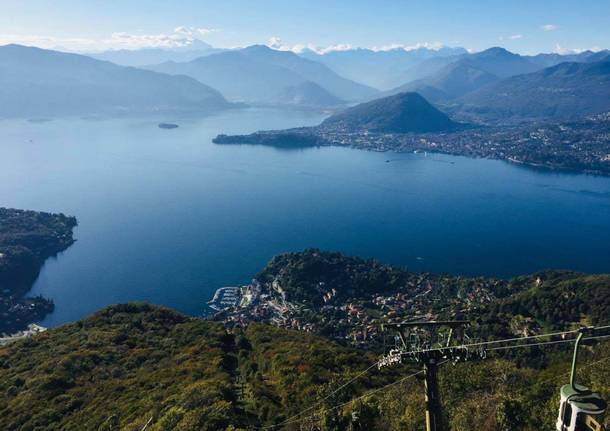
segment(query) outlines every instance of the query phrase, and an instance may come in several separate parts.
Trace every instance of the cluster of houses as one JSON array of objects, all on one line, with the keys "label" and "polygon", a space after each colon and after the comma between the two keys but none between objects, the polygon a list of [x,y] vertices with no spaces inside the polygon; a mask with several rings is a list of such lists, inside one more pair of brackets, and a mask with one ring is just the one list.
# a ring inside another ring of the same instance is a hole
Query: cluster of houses
[{"label": "cluster of houses", "polygon": [[494,280],[471,281],[461,288],[460,278],[448,277],[431,277],[425,274],[416,274],[398,291],[372,294],[356,298],[347,298],[339,295],[336,288],[321,282],[315,285],[316,294],[321,296],[320,306],[287,301],[285,291],[277,280],[263,286],[254,281],[249,285],[239,288],[239,299],[227,301],[228,306],[217,316],[229,326],[246,326],[251,322],[262,322],[283,328],[309,332],[320,332],[339,340],[344,340],[355,345],[369,343],[380,335],[381,323],[395,323],[407,320],[433,320],[445,316],[451,316],[458,312],[467,312],[493,300]]}]

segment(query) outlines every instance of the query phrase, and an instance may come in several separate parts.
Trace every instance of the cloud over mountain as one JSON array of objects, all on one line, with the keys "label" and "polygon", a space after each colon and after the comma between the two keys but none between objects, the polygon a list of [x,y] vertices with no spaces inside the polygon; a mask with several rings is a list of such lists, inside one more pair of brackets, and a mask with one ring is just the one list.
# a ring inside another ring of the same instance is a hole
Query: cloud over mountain
[{"label": "cloud over mountain", "polygon": [[110,36],[101,38],[69,37],[57,37],[34,34],[25,35],[21,34],[0,34],[0,45],[11,44],[18,44],[37,47],[45,49],[60,49],[81,52],[101,51],[105,50],[159,48],[169,49],[183,47],[188,47],[197,43],[203,37],[220,31],[219,29],[200,27],[177,26],[172,32],[154,34],[123,32],[114,32]]}]

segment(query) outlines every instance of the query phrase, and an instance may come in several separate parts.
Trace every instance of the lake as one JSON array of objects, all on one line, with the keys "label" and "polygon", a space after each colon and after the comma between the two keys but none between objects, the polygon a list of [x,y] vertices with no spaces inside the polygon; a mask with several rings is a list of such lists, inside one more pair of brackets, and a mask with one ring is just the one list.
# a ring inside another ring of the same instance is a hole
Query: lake
[{"label": "lake", "polygon": [[[63,119],[44,122],[0,120],[0,206],[66,213],[78,217],[77,242],[57,259],[48,260],[32,292],[54,299],[57,310],[42,323],[51,326],[78,319],[106,305],[134,300],[144,300],[168,306],[199,316],[217,287],[248,282],[274,254],[314,247],[379,259],[415,270],[506,277],[548,268],[563,268],[591,272],[610,272],[610,178],[536,170],[497,161],[439,155],[379,153],[342,148],[288,150],[251,146],[219,146],[210,141],[219,133],[245,133],[257,130],[317,124],[323,117],[318,114],[249,108],[202,119],[186,118]],[[159,122],[178,123],[180,128],[169,130],[157,128]]]}]

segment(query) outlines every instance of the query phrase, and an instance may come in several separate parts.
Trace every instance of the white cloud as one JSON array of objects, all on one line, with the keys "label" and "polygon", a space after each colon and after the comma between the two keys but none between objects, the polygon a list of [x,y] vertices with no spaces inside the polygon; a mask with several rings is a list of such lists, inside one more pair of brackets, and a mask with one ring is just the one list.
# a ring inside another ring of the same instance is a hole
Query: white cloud
[{"label": "white cloud", "polygon": [[323,48],[317,47],[314,48],[312,47],[309,48],[321,54],[326,54],[326,53],[342,51],[347,51],[355,49],[354,45],[348,44],[338,44],[334,45],[331,45]]},{"label": "white cloud", "polygon": [[553,31],[558,29],[559,28],[557,25],[553,24],[544,24],[546,25],[542,25],[541,28],[544,31]]},{"label": "white cloud", "polygon": [[405,51],[410,51],[424,48],[426,49],[437,50],[442,49],[444,45],[440,42],[420,42],[412,45],[396,44],[392,44],[376,47],[370,48],[374,51],[382,51],[399,50],[401,49]]},{"label": "white cloud", "polygon": [[219,32],[219,29],[207,28],[201,28],[191,27],[180,26],[174,29],[174,34],[183,35],[186,39],[190,38],[194,39],[201,36],[206,36],[212,33]]},{"label": "white cloud", "polygon": [[319,54],[325,54],[330,52],[339,51],[345,51],[350,50],[355,48],[351,45],[347,44],[341,44],[333,45],[326,47],[322,47],[316,46],[312,44],[301,44],[289,45],[284,43],[280,37],[274,36],[268,40],[267,45],[271,48],[282,51],[291,51],[297,53],[301,53],[306,50],[310,50],[315,52]]},{"label": "white cloud", "polygon": [[596,46],[589,48],[569,48],[563,47],[559,44],[556,44],[554,49],[553,52],[559,54],[563,55],[572,54],[578,54],[587,51],[598,52],[602,50],[603,49],[597,46]]},{"label": "white cloud", "polygon": [[291,50],[291,48],[287,46],[283,45],[282,39],[276,36],[272,36],[268,41],[267,45],[271,48],[281,50]]},{"label": "white cloud", "polygon": [[[310,50],[322,55],[332,52],[353,50],[359,48],[350,44],[337,44],[323,47],[312,44],[301,44],[289,45],[284,43],[281,38],[274,36],[268,40],[267,45],[273,49],[285,51],[291,51],[296,53],[300,53],[306,50]],[[377,52],[381,51],[400,50],[410,51],[423,48],[437,50],[442,49],[445,45],[440,42],[425,42],[411,45],[397,44],[391,44],[366,48]]]},{"label": "white cloud", "polygon": [[87,38],[62,38],[38,35],[30,35],[0,34],[0,45],[7,44],[20,44],[48,49],[63,49],[78,52],[87,52],[120,49],[165,48],[187,47],[203,37],[221,30],[206,28],[200,28],[180,26],[170,33],[150,34],[119,32],[112,33],[109,37],[99,39]]},{"label": "white cloud", "polygon": [[501,36],[499,38],[500,41],[509,40],[519,40],[524,38],[525,37],[521,34],[515,34],[507,37]]}]

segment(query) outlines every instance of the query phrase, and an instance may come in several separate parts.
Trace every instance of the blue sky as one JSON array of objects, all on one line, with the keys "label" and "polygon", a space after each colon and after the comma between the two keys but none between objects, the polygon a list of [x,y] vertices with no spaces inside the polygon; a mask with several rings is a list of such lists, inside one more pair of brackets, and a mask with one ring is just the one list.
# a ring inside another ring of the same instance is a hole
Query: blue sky
[{"label": "blue sky", "polygon": [[365,47],[414,46],[418,44],[460,46],[475,50],[499,45],[516,52],[531,53],[610,47],[610,1],[604,0],[528,0],[485,1],[461,0],[446,1],[375,0],[302,0],[220,1],[190,0],[177,1],[142,0],[1,0],[0,5],[0,43],[16,42],[47,47],[61,46],[76,50],[180,44],[193,38],[200,38],[218,47],[231,47],[268,42],[270,38],[280,38],[283,47],[345,45]]}]

